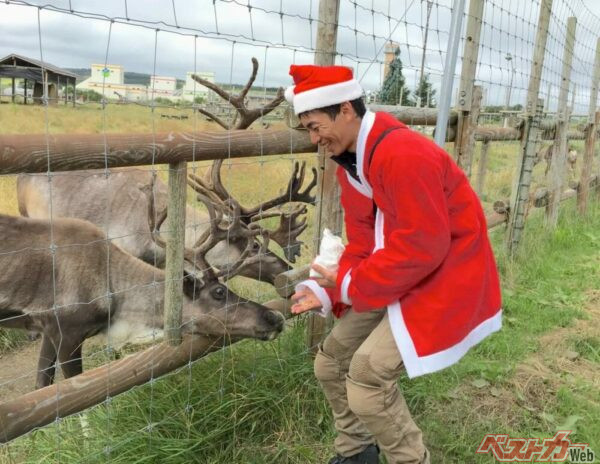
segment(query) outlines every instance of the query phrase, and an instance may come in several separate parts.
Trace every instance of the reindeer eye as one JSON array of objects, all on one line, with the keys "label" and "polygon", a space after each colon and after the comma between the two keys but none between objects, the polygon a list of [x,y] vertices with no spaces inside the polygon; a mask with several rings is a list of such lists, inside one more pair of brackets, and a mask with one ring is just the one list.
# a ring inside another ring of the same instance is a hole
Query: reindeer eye
[{"label": "reindeer eye", "polygon": [[252,246],[252,250],[255,251],[259,251],[261,247],[261,245],[258,241],[254,241]]},{"label": "reindeer eye", "polygon": [[225,299],[226,295],[226,289],[224,286],[220,285],[212,289],[211,292],[212,297],[218,300],[222,300]]}]

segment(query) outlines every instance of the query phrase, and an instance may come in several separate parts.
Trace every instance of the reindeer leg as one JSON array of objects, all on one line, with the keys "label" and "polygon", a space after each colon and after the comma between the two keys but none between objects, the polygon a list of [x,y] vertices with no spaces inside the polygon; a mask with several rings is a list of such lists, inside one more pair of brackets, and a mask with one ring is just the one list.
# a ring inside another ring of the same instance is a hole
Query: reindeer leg
[{"label": "reindeer leg", "polygon": [[72,343],[66,344],[63,339],[63,344],[60,348],[58,355],[59,362],[65,379],[81,374],[83,370],[82,365],[82,341],[77,339],[76,344]]},{"label": "reindeer leg", "polygon": [[48,335],[44,334],[42,336],[42,344],[40,352],[37,370],[36,383],[35,388],[38,389],[53,384],[55,373],[55,364],[57,356],[56,349],[51,339]]}]

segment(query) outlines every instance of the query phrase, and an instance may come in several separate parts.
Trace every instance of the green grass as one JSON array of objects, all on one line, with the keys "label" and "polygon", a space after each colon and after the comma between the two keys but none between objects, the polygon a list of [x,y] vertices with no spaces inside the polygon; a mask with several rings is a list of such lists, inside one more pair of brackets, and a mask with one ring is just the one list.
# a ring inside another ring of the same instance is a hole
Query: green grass
[{"label": "green grass", "polygon": [[[90,429],[88,438],[82,439],[78,418],[68,418],[13,442],[3,449],[4,462],[102,462],[131,463],[224,463],[322,463],[332,452],[333,431],[331,415],[313,376],[311,359],[305,352],[302,320],[297,322],[275,343],[242,342],[161,380],[138,388],[91,410],[86,414]],[[597,453],[600,448],[600,403],[597,389],[582,372],[565,376],[550,362],[550,373],[529,376],[526,360],[532,356],[543,357],[548,349],[541,340],[558,330],[568,330],[587,316],[584,308],[590,289],[600,290],[600,232],[600,210],[595,203],[586,221],[577,221],[571,204],[566,206],[555,234],[545,231],[541,217],[533,217],[528,225],[521,253],[513,262],[502,253],[502,234],[498,231],[493,238],[502,275],[504,295],[504,329],[474,349],[456,366],[439,373],[411,380],[402,377],[399,384],[416,419],[423,430],[435,463],[463,463],[492,462],[488,456],[475,456],[475,450],[485,433],[508,433],[512,436],[551,437],[563,424],[575,429],[572,440],[589,443]],[[600,366],[596,356],[598,339],[572,334],[568,342],[597,370]]]}]

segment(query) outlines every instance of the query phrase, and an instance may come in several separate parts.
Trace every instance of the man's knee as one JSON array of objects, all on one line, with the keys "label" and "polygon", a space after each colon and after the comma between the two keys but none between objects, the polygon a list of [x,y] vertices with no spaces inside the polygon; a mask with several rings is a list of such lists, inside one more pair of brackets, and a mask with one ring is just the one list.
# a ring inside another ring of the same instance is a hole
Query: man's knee
[{"label": "man's knee", "polygon": [[314,363],[314,370],[315,376],[319,381],[323,382],[340,379],[340,366],[337,360],[328,354],[324,352],[322,347],[320,346],[316,355]]},{"label": "man's knee", "polygon": [[385,398],[386,384],[370,363],[368,356],[357,353],[352,360],[346,380],[346,385],[349,407],[355,414],[359,416],[381,412],[385,407]]},{"label": "man's knee", "polygon": [[316,378],[321,381],[334,380],[344,380],[348,368],[349,358],[353,353],[348,353],[348,349],[343,346],[330,334],[319,347],[314,364],[314,370]]}]

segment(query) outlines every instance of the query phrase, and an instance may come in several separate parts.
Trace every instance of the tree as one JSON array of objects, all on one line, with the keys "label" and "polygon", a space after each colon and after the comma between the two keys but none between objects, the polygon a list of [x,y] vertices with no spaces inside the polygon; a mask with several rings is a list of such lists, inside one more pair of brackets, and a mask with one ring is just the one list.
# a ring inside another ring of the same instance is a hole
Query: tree
[{"label": "tree", "polygon": [[414,93],[412,100],[414,105],[416,106],[419,98],[420,100],[420,107],[436,107],[436,101],[435,97],[436,91],[429,80],[429,74],[425,74],[420,81],[418,86]]},{"label": "tree", "polygon": [[411,105],[410,92],[405,84],[405,78],[402,73],[402,63],[400,57],[400,49],[397,47],[394,53],[395,57],[390,63],[388,73],[384,81],[380,94],[380,103],[394,105],[400,104],[404,106],[408,106]]},{"label": "tree", "polygon": [[85,103],[86,101],[93,102],[100,102],[102,99],[102,94],[99,93],[91,89],[85,89],[83,90],[78,90],[77,92],[77,96],[83,100]]}]

